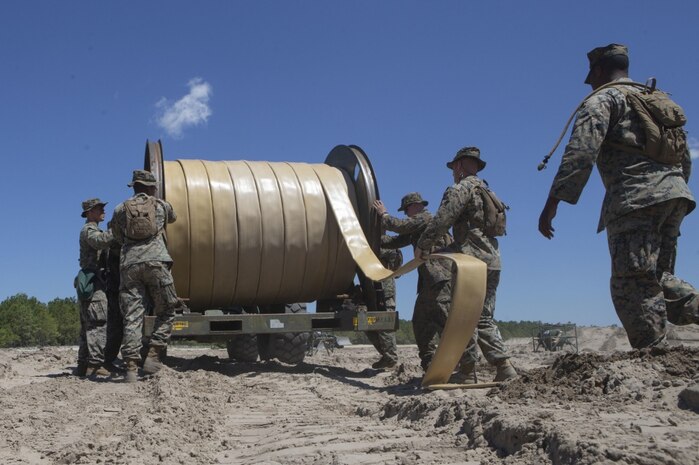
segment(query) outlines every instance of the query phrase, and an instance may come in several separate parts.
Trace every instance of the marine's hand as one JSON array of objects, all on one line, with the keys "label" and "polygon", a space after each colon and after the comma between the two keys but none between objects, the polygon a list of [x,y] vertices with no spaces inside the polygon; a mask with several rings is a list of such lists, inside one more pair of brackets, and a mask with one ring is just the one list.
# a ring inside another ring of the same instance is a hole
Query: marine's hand
[{"label": "marine's hand", "polygon": [[387,213],[387,209],[386,208],[381,200],[376,200],[373,205],[376,211],[379,216],[382,216]]},{"label": "marine's hand", "polygon": [[417,259],[423,260],[427,260],[427,259],[430,254],[428,251],[418,248],[420,247],[415,247],[414,252],[414,257]]},{"label": "marine's hand", "polygon": [[553,239],[555,230],[552,226],[552,221],[555,217],[557,212],[557,208],[559,200],[552,197],[549,197],[540,215],[539,220],[538,228],[541,234],[545,237],[549,239]]}]

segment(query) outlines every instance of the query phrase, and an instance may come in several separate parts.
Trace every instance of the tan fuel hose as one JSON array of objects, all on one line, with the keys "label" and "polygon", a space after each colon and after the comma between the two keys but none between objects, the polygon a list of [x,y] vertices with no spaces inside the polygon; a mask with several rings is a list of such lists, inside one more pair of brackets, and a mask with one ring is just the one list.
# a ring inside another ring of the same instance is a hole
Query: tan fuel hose
[{"label": "tan fuel hose", "polygon": [[[485,262],[463,254],[452,254],[438,253],[430,255],[429,259],[449,259],[455,264],[456,272],[449,315],[436,352],[422,382],[422,386],[427,386],[446,383],[460,359],[475,329],[482,310],[485,297],[487,269]],[[366,276],[373,280],[377,281],[400,276],[418,267],[424,261],[413,259],[394,272],[385,268],[370,248],[345,191],[332,178],[332,173],[335,169],[325,165],[316,165],[314,168],[320,179],[343,236],[355,261]]]},{"label": "tan fuel hose", "polygon": [[[168,246],[174,261],[173,274],[179,296],[188,298],[194,311],[234,304],[257,304],[312,301],[342,293],[353,283],[357,265],[369,279],[376,281],[399,276],[417,268],[423,261],[412,260],[394,272],[383,267],[369,245],[353,208],[348,181],[339,169],[323,164],[229,161],[178,160],[164,163],[164,174],[166,198],[178,214],[178,220],[168,227]],[[422,384],[428,386],[447,383],[476,327],[484,301],[486,284],[486,265],[477,259],[461,254],[440,254],[432,254],[429,259],[452,260],[456,268],[450,312],[438,348]]]}]

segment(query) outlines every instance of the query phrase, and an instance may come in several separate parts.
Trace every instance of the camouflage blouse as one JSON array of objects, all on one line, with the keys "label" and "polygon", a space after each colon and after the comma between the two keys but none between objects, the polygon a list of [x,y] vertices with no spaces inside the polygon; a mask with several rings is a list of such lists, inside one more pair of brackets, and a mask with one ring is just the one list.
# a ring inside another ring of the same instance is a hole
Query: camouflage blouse
[{"label": "camouflage blouse", "polygon": [[[577,202],[596,162],[606,191],[597,231],[603,231],[608,223],[634,210],[676,198],[688,198],[694,207],[694,199],[687,185],[691,170],[691,160],[688,148],[681,165],[661,164],[643,155],[613,148],[604,142],[608,141],[633,148],[642,148],[645,143],[645,136],[639,119],[620,90],[611,86],[595,94],[584,103],[578,112],[572,133],[550,191],[551,197],[573,204]],[[627,77],[618,81],[630,81]]]},{"label": "camouflage blouse", "polygon": [[430,250],[447,231],[452,228],[454,243],[450,246],[451,250],[464,253],[484,261],[487,265],[489,270],[501,270],[501,264],[498,240],[493,237],[489,237],[484,234],[482,229],[484,222],[484,208],[482,198],[477,189],[483,181],[473,174],[450,186],[445,192],[435,215],[428,224],[417,242],[419,249]]},{"label": "camouflage blouse", "polygon": [[[123,202],[115,208],[111,224],[116,240],[122,244],[121,253],[120,264],[121,268],[138,263],[153,262],[157,261],[164,262],[173,262],[168,252],[164,237],[164,230],[166,222],[173,223],[177,217],[171,205],[167,202],[162,200],[158,200],[156,211],[156,221],[158,229],[158,233],[149,239],[138,241],[127,238],[125,234],[126,226],[126,214]],[[147,194],[136,194],[142,196]]]},{"label": "camouflage blouse", "polygon": [[[383,235],[381,247],[386,249],[401,248],[410,245],[415,247],[422,233],[432,217],[429,211],[425,210],[411,217],[397,218],[387,214],[382,216],[382,225],[387,231],[396,232],[398,236]],[[418,293],[423,289],[428,289],[435,284],[451,279],[451,270],[450,265],[442,260],[431,260],[418,267]],[[445,235],[437,240],[434,245],[432,251],[444,250],[452,241],[451,236],[446,232]]]},{"label": "camouflage blouse", "polygon": [[81,230],[79,242],[80,248],[80,256],[79,261],[81,269],[97,270],[101,267],[100,262],[102,252],[109,248],[114,240],[114,237],[111,231],[103,231],[98,227],[97,223],[87,221]]}]

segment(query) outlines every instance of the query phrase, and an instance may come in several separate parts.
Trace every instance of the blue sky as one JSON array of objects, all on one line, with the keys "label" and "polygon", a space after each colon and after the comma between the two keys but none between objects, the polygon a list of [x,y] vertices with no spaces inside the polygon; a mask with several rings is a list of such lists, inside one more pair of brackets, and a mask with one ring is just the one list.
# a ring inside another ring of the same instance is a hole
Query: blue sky
[{"label": "blue sky", "polygon": [[[590,90],[583,82],[587,70],[586,51],[615,41],[630,46],[631,76],[642,81],[651,75],[684,107],[689,119],[687,127],[696,154],[699,147],[699,58],[696,2],[599,2],[569,2],[263,1],[241,2],[54,2],[10,1],[0,3],[0,128],[2,223],[0,230],[0,300],[22,291],[43,300],[73,295],[72,280],[77,271],[80,200],[96,195],[108,201],[107,214],[131,193],[126,186],[132,170],[142,165],[145,139],[162,140],[166,159],[250,160],[321,162],[336,144],[357,144],[367,152],[377,173],[381,197],[395,215],[402,194],[420,190],[434,211],[452,176],[443,164],[463,145],[478,145],[489,165],[482,175],[510,207],[508,235],[500,242],[504,266],[495,318],[506,320],[574,321],[583,324],[618,324],[608,292],[609,262],[605,235],[595,233],[603,189],[595,173],[577,206],[561,205],[555,224],[557,237],[549,242],[537,233],[537,221],[560,157],[560,148],[547,171],[537,172],[535,168],[556,139],[571,111]],[[693,283],[699,283],[699,213],[685,219],[676,274]],[[412,315],[415,277],[398,279],[398,308],[404,318]],[[689,186],[698,193],[696,174]]]}]

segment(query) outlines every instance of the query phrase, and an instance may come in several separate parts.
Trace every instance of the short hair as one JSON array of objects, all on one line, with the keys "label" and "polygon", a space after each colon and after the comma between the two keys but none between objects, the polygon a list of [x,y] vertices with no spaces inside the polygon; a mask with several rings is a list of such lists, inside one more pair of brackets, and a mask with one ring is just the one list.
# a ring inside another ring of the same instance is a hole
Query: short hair
[{"label": "short hair", "polygon": [[610,74],[611,72],[618,71],[628,72],[629,64],[629,60],[627,55],[618,54],[613,56],[605,57],[600,60],[597,64],[600,68],[605,74]]},{"label": "short hair", "polygon": [[155,188],[155,186],[151,186],[145,185],[141,183],[136,182],[133,186],[133,189],[135,193],[144,193],[148,194],[152,190],[150,189]]}]

